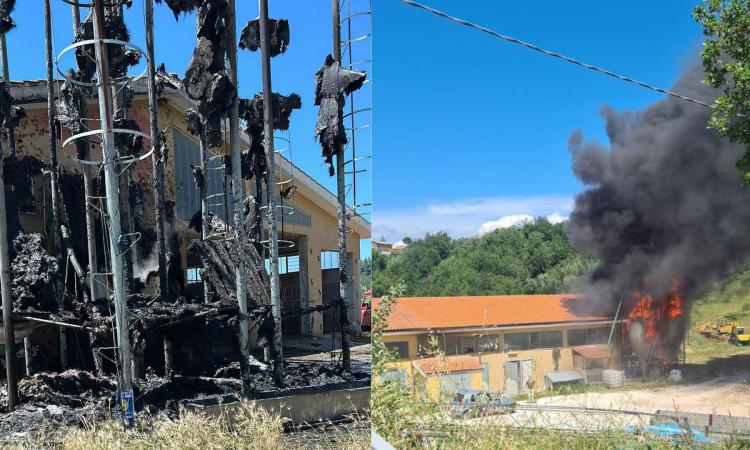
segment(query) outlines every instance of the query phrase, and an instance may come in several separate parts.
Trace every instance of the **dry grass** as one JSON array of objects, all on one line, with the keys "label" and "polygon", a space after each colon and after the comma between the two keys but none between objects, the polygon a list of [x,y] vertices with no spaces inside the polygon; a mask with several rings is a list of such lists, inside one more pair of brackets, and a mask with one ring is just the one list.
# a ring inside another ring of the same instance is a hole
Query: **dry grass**
[{"label": "dry grass", "polygon": [[330,445],[321,446],[314,443],[310,446],[300,443],[296,444],[289,441],[283,431],[283,423],[281,418],[255,406],[252,402],[244,402],[232,421],[216,420],[194,413],[186,412],[177,420],[161,419],[146,423],[140,423],[136,429],[126,430],[119,422],[111,421],[90,424],[82,428],[72,428],[52,431],[2,447],[13,449],[51,448],[65,450],[126,449],[130,450],[213,449],[261,450],[307,448],[328,448],[369,449],[369,429],[365,430],[354,427],[350,430],[331,433],[331,437],[327,441]]}]

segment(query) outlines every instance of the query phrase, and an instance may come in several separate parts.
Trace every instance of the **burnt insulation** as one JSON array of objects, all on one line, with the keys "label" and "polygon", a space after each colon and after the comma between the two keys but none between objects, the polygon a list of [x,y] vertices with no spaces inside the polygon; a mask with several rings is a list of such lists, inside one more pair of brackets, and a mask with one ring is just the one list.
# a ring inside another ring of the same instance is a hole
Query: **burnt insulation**
[{"label": "burnt insulation", "polygon": [[17,127],[22,119],[26,118],[26,112],[24,108],[17,106],[13,106],[14,100],[9,91],[8,84],[5,80],[0,80],[0,116],[2,120],[1,127],[8,129]]},{"label": "burnt insulation", "polygon": [[[241,99],[239,105],[240,117],[246,122],[245,131],[250,139],[250,150],[243,152],[242,165],[243,178],[251,179],[255,175],[265,178],[266,170],[266,161],[263,143],[264,135],[264,120],[263,93],[258,93],[251,99]],[[273,129],[286,130],[290,127],[290,117],[294,109],[301,109],[301,98],[297,93],[286,96],[274,92],[272,96],[273,106]],[[255,174],[254,170],[256,158],[260,168],[260,174]]]},{"label": "burnt insulation", "polygon": [[163,2],[171,9],[177,21],[179,18],[180,14],[186,14],[193,11],[199,7],[203,0],[156,0],[156,3],[160,4]]},{"label": "burnt insulation", "polygon": [[58,304],[54,292],[54,282],[58,269],[58,264],[56,258],[50,255],[45,251],[46,243],[42,235],[38,233],[26,234],[20,233],[13,242],[13,252],[14,256],[11,263],[11,275],[12,279],[11,290],[15,310],[58,311]]},{"label": "burnt insulation", "polygon": [[[136,65],[140,59],[140,53],[119,45],[108,45],[107,50],[110,74],[111,78],[120,78],[126,75],[129,67]],[[128,42],[130,39],[130,35],[122,15],[108,13],[105,16],[105,37],[109,39],[115,39]],[[96,60],[94,46],[89,45],[76,48],[76,58],[79,69],[89,79],[93,77],[96,71]],[[93,39],[93,9],[91,9],[83,22],[79,26],[76,32],[74,41],[78,42]]]},{"label": "burnt insulation", "polygon": [[[270,31],[270,56],[273,57],[285,52],[290,42],[290,30],[288,21],[285,19],[269,19]],[[241,33],[239,44],[239,48],[243,49],[247,49],[254,52],[260,48],[260,30],[259,19],[256,18],[246,24]]]},{"label": "burnt insulation", "polygon": [[13,29],[16,25],[14,21],[11,16],[15,7],[16,0],[0,0],[0,33],[4,34]]},{"label": "burnt insulation", "polygon": [[224,63],[226,54],[225,15],[227,4],[225,0],[205,0],[199,9],[197,35],[198,39],[184,77],[182,85],[184,90],[191,99],[198,101],[198,110],[209,147],[218,147],[221,142],[221,119],[235,102],[235,89],[225,71]]},{"label": "burnt insulation", "polygon": [[329,164],[329,175],[334,175],[335,171],[333,163],[333,158],[339,148],[348,142],[343,122],[343,109],[345,101],[345,96],[362,87],[366,77],[366,73],[342,69],[330,54],[326,58],[324,65],[316,73],[315,105],[320,107],[315,133],[322,147],[322,153],[325,163]]}]

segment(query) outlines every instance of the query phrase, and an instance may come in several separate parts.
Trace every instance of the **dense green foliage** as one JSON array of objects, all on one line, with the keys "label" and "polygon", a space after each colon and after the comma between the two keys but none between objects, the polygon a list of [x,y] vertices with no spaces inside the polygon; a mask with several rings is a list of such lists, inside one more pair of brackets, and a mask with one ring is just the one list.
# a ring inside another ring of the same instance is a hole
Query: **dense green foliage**
[{"label": "dense green foliage", "polygon": [[397,254],[385,255],[374,251],[372,263],[374,296],[379,297],[386,293],[389,287],[403,283],[405,287],[404,296],[535,294],[560,292],[569,278],[590,272],[596,264],[592,257],[581,254],[571,247],[565,234],[563,224],[552,224],[543,218],[521,226],[499,229],[478,237],[452,239],[445,233],[429,234],[423,239],[414,239],[407,248]]},{"label": "dense green foliage", "polygon": [[737,163],[737,167],[743,172],[745,185],[750,185],[750,0],[709,0],[701,3],[694,10],[693,17],[701,24],[705,38],[701,53],[705,75],[705,83],[722,91],[715,101],[709,126],[724,134],[732,141],[747,146],[746,152]]}]

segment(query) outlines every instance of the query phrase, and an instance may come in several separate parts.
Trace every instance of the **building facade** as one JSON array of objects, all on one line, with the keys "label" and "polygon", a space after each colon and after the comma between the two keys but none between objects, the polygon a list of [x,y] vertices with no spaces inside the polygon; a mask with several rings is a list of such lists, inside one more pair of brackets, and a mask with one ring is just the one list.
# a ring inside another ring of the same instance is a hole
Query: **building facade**
[{"label": "building facade", "polygon": [[530,387],[538,391],[563,380],[589,382],[601,380],[603,369],[619,367],[618,349],[619,327],[614,318],[592,312],[595,306],[592,301],[577,295],[510,295],[504,296],[450,297],[412,297],[399,299],[387,320],[387,328],[383,335],[383,341],[396,357],[387,376],[401,380],[412,388],[414,393],[436,399],[460,389],[479,389],[516,396]]}]

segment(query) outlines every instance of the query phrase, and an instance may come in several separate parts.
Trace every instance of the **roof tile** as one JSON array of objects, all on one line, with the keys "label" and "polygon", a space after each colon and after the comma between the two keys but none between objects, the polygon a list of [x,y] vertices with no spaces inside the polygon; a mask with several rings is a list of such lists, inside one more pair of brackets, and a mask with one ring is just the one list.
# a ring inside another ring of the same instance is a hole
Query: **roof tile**
[{"label": "roof tile", "polygon": [[[440,329],[541,324],[600,320],[612,320],[612,315],[596,312],[596,304],[588,298],[573,294],[560,294],[556,295],[510,295],[486,296],[424,297],[403,297],[393,306],[391,314],[388,318],[387,331]],[[377,310],[380,299],[373,299],[373,308]]]}]

